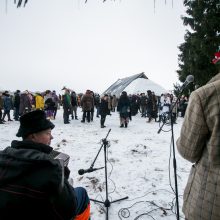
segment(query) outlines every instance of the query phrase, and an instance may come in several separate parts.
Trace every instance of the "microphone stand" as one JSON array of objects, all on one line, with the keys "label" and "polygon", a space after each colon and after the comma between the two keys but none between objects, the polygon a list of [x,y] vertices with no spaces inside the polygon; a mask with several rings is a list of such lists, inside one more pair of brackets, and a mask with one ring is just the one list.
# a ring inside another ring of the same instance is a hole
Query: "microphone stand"
[{"label": "microphone stand", "polygon": [[[176,205],[177,213],[177,220],[181,219],[180,218],[179,213],[179,207],[178,192],[177,175],[177,169],[175,153],[174,135],[173,126],[173,117],[172,112],[174,108],[177,104],[182,93],[183,89],[182,89],[178,95],[177,99],[173,106],[172,107],[169,112],[171,125],[171,139],[172,143],[173,157],[173,164],[174,172],[175,188]],[[159,134],[161,131],[163,127],[166,123],[166,119],[161,121],[163,122],[159,129],[157,133]]]},{"label": "microphone stand", "polygon": [[106,194],[106,198],[104,202],[102,201],[97,200],[93,199],[90,199],[91,201],[99,203],[104,204],[104,205],[106,208],[106,220],[110,219],[108,217],[108,210],[111,204],[112,203],[113,203],[123,200],[128,199],[128,196],[125,197],[117,200],[111,201],[109,201],[108,196],[108,185],[107,168],[107,152],[106,148],[107,148],[109,141],[108,143],[107,138],[111,130],[110,128],[105,138],[103,139],[102,140],[102,144],[93,162],[91,166],[92,169],[93,167],[95,162],[103,146],[104,146],[104,154],[105,170],[105,180]]}]

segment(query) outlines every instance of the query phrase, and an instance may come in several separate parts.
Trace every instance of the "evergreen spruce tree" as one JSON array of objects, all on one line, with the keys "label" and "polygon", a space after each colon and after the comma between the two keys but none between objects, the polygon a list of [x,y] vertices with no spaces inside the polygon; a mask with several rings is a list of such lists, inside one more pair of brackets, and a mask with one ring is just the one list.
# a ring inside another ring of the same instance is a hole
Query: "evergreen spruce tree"
[{"label": "evergreen spruce tree", "polygon": [[[194,76],[194,85],[201,86],[205,84],[212,77],[218,73],[217,67],[211,62],[214,57],[214,53],[218,51],[220,46],[220,0],[184,0],[184,4],[186,8],[186,12],[187,16],[182,16],[183,24],[188,27],[188,29],[185,35],[185,42],[179,46],[180,53],[179,56],[179,69],[177,72],[179,76],[179,81],[185,81],[186,76],[190,74]],[[193,90],[193,86],[191,84],[191,90]]]}]

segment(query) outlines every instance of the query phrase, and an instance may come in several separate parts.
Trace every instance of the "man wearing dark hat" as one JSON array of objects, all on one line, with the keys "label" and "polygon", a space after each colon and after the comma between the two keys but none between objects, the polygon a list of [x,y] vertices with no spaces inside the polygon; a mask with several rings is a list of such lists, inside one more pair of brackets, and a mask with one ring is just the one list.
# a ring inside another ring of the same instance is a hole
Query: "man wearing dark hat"
[{"label": "man wearing dark hat", "polygon": [[20,126],[16,136],[22,137],[22,141],[13,140],[11,146],[0,152],[0,220],[12,220],[16,219],[29,220],[56,220],[60,219],[64,220],[83,219],[88,220],[90,213],[90,205],[88,196],[86,191],[83,187],[74,188],[69,184],[68,179],[70,171],[67,167],[64,167],[62,162],[51,157],[50,154],[53,148],[49,146],[53,137],[51,132],[55,125],[47,119],[44,111],[36,110],[23,115],[20,119]]}]

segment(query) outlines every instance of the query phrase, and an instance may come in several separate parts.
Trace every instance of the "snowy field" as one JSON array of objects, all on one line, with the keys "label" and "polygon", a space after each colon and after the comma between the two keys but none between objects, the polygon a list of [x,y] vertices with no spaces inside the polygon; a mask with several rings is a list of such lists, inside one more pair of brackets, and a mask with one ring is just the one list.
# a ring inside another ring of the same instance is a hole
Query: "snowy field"
[{"label": "snowy field", "polygon": [[[106,148],[108,161],[107,165],[109,200],[112,201],[128,196],[129,198],[119,202],[111,203],[108,216],[110,220],[126,219],[133,220],[139,219],[172,220],[176,219],[175,213],[175,194],[171,188],[175,189],[173,169],[173,160],[171,137],[171,131],[158,133],[159,123],[154,122],[146,123],[147,119],[140,117],[140,114],[133,117],[127,128],[119,128],[119,114],[116,112],[106,118],[106,128],[100,129],[100,118],[94,117],[94,122],[88,123],[81,123],[81,109],[78,109],[78,114],[79,120],[71,120],[70,124],[64,124],[62,117],[62,109],[58,111],[57,118],[52,122],[56,125],[52,133],[54,137],[51,146],[55,149],[70,155],[70,159],[69,166],[74,183],[74,187],[81,186],[85,187],[89,194],[90,198],[102,201],[106,201],[105,176],[105,170],[101,169],[91,173],[87,173],[83,175],[78,174],[78,169],[88,169],[93,162],[99,150],[101,150],[94,165],[94,168],[104,167],[104,149],[102,139],[106,137],[107,133],[111,129],[107,139],[110,145]],[[184,217],[182,213],[182,197],[184,188],[188,177],[191,164],[180,157],[176,149],[177,175],[180,209],[180,216]],[[19,122],[13,121],[0,126],[0,150],[10,145],[10,142],[14,139],[18,139],[15,135],[19,126]],[[106,207],[101,203],[95,203],[91,200],[91,220],[102,220],[106,219]],[[179,135],[183,119],[178,117],[177,122],[174,126],[174,135],[175,143]],[[169,126],[165,125],[164,129],[169,130]]]}]

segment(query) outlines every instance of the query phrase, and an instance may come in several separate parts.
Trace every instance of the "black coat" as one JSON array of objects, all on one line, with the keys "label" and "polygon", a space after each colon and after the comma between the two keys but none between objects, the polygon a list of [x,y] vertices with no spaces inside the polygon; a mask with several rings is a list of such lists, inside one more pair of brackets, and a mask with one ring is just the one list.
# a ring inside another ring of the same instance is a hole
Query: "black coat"
[{"label": "black coat", "polygon": [[108,101],[107,101],[103,99],[102,98],[100,105],[100,112],[99,110],[100,115],[106,115],[110,114],[110,111],[108,107]]},{"label": "black coat", "polygon": [[50,158],[49,154],[52,150],[51,147],[43,144],[35,143],[31,141],[13,141],[11,147],[8,147],[0,152],[0,220],[12,220],[16,219],[29,220],[69,220],[75,216],[76,204],[76,200],[72,186],[67,181],[68,176],[64,176],[64,170],[59,161],[54,159]]},{"label": "black coat", "polygon": [[14,97],[14,106],[15,108],[19,108],[20,104],[20,97],[19,93],[16,93]]},{"label": "black coat", "polygon": [[117,111],[120,113],[120,117],[125,118],[129,117],[130,109],[130,101],[128,97],[123,95],[121,95],[119,99],[117,107]]}]

